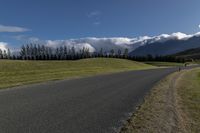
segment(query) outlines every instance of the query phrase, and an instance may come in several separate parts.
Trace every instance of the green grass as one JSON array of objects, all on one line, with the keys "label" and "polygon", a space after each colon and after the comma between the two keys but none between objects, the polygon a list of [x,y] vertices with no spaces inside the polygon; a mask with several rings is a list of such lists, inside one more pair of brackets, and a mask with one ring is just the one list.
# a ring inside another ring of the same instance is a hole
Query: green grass
[{"label": "green grass", "polygon": [[195,60],[196,65],[197,64],[200,64],[200,60]]},{"label": "green grass", "polygon": [[153,66],[138,62],[120,59],[101,58],[98,58],[94,59],[86,59],[75,61],[18,61],[4,60],[0,60],[0,88],[6,88],[16,86],[33,83],[41,82],[45,81],[62,79],[80,77],[102,74],[116,72],[132,70],[138,70],[143,69],[154,68]]},{"label": "green grass", "polygon": [[154,66],[163,67],[176,66],[183,66],[184,64],[183,63],[169,62],[159,62],[154,61],[150,62],[145,62],[143,63],[149,64]]},{"label": "green grass", "polygon": [[189,128],[192,133],[194,132],[195,133],[200,132],[200,96],[200,69],[196,69],[186,73],[180,81],[180,86],[178,89],[178,93],[180,96],[181,100],[182,108],[186,114],[188,118],[189,119],[187,123],[187,127]]}]

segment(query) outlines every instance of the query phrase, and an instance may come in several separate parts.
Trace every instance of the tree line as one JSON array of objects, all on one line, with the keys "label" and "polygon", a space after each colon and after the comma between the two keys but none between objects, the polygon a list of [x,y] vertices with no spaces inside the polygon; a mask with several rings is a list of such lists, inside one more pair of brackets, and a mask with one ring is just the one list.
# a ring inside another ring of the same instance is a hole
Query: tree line
[{"label": "tree line", "polygon": [[[127,58],[128,56],[128,49],[126,49],[123,51],[119,49],[117,53],[116,53],[114,49],[112,49],[109,51],[104,51],[102,47],[99,52],[90,52],[89,49],[90,48],[84,47],[78,50],[73,46],[72,47],[62,46],[56,48],[52,48],[44,45],[34,44],[28,44],[26,45],[22,45],[18,54],[12,54],[9,59],[29,60],[74,60],[86,58],[105,57],[110,57]],[[2,59],[7,59],[6,57]],[[6,49],[5,52],[6,54]]]},{"label": "tree line", "polygon": [[121,50],[121,49],[116,50],[112,49],[108,51],[103,50],[103,48],[102,48],[98,51],[94,52],[90,52],[89,49],[90,48],[82,47],[84,48],[77,50],[73,45],[72,47],[62,46],[56,48],[52,48],[44,45],[34,44],[29,44],[25,45],[22,45],[18,54],[11,53],[10,50],[11,49],[3,50],[0,49],[0,59],[11,59],[16,60],[14,59],[21,60],[76,60],[86,58],[95,58],[99,57],[110,58],[120,58],[138,61],[156,61],[175,62],[185,62],[185,60],[180,58],[176,58],[172,56],[154,56],[150,55],[144,56],[133,56],[129,55],[129,53],[128,49]]},{"label": "tree line", "polygon": [[11,54],[10,49],[4,50],[0,49],[0,59],[11,59]]}]

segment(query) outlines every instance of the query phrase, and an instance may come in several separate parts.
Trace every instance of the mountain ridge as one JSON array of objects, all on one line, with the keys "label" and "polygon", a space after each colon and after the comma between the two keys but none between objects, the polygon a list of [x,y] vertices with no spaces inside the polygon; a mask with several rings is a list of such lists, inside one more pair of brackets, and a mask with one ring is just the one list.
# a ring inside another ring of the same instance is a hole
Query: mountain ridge
[{"label": "mountain ridge", "polygon": [[131,56],[139,56],[154,55],[152,56],[161,55],[169,55],[177,53],[188,49],[200,47],[200,36],[193,36],[187,39],[180,39],[182,40],[177,39],[173,39],[162,42],[155,42],[147,44],[143,46],[137,48],[128,54]]}]

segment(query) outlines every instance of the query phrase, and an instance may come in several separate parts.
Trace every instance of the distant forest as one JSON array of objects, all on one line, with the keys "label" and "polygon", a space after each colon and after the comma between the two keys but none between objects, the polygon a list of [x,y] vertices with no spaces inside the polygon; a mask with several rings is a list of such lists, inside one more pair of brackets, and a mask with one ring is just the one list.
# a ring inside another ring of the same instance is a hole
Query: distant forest
[{"label": "distant forest", "polygon": [[110,58],[119,58],[132,60],[139,61],[155,61],[174,62],[185,62],[184,58],[178,58],[171,56],[154,56],[150,55],[144,56],[130,56],[129,53],[128,49],[120,50],[120,49],[116,51],[113,49],[112,49],[109,51],[104,51],[102,47],[98,52],[89,52],[89,49],[85,47],[84,47],[78,51],[76,51],[75,47],[71,47],[71,48],[64,46],[62,46],[55,48],[48,47],[44,45],[34,44],[28,44],[26,45],[22,45],[22,46],[18,54],[11,53],[10,49],[5,50],[1,50],[0,48],[0,59],[22,60],[75,60],[87,58],[95,58],[99,57]]}]

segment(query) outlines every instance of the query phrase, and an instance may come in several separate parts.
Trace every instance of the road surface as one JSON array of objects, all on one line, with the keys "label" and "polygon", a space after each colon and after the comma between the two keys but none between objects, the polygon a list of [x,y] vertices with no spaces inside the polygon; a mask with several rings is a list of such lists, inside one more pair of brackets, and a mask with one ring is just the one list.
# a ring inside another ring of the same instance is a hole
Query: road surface
[{"label": "road surface", "polygon": [[0,133],[107,133],[118,132],[124,121],[128,119],[130,113],[134,111],[136,107],[153,86],[161,79],[173,72],[179,70],[176,68],[163,68],[165,69],[160,69],[136,71],[125,72],[78,79],[58,81],[20,87],[9,89],[0,90]]}]

